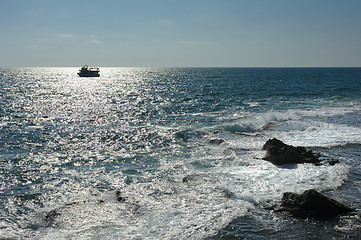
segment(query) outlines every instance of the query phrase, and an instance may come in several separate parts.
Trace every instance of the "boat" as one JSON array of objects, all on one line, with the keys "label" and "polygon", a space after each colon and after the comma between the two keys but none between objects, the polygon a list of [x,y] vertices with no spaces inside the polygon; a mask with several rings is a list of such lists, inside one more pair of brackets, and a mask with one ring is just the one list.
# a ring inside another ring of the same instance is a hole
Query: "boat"
[{"label": "boat", "polygon": [[99,68],[95,68],[89,67],[86,65],[85,65],[79,70],[78,75],[81,77],[98,77],[100,76],[99,72],[100,72]]}]

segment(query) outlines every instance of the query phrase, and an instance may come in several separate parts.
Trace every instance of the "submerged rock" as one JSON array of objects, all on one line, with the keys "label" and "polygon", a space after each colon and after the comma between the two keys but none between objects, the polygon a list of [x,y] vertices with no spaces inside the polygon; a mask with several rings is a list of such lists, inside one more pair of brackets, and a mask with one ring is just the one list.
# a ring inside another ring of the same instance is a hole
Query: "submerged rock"
[{"label": "submerged rock", "polygon": [[182,181],[183,183],[191,181],[190,180],[190,175],[188,175],[184,177]]},{"label": "submerged rock", "polygon": [[70,202],[72,203],[68,203],[63,206],[57,208],[52,210],[47,213],[44,220],[45,220],[45,227],[51,227],[53,226],[55,221],[57,217],[61,215],[62,211],[69,206],[75,205],[79,203],[80,202]]},{"label": "submerged rock", "polygon": [[288,192],[284,193],[280,207],[277,211],[285,211],[291,213],[293,216],[301,218],[307,218],[309,217],[318,219],[327,218],[333,217],[338,215],[343,214],[349,213],[355,210],[335,200],[325,196],[315,190],[311,189],[299,194]]},{"label": "submerged rock", "polygon": [[224,197],[229,199],[234,197],[234,193],[228,189],[221,189],[221,193]]},{"label": "submerged rock", "polygon": [[211,176],[206,174],[193,174],[185,176],[182,180],[183,183],[194,182],[192,183],[203,182],[213,182],[217,181]]},{"label": "submerged rock", "polygon": [[[59,217],[63,214],[63,212],[68,210],[68,209],[81,204],[87,203],[87,201],[83,200],[85,201],[78,201],[67,203],[64,205],[54,209],[50,211],[45,215],[44,219],[45,227],[58,227],[57,219]],[[98,200],[97,203],[100,204],[104,203],[104,201],[102,200]]]},{"label": "submerged rock", "polygon": [[122,194],[120,190],[118,189],[116,192],[116,198],[118,202],[125,202],[126,200],[126,198],[122,196]]},{"label": "submerged rock", "polygon": [[225,142],[226,141],[222,139],[214,138],[215,139],[210,139],[209,142],[210,144],[219,145]]},{"label": "submerged rock", "polygon": [[266,155],[263,159],[271,162],[278,165],[288,164],[309,163],[319,164],[322,161],[318,158],[321,155],[313,153],[311,150],[307,151],[304,147],[296,147],[289,145],[285,144],[281,141],[275,138],[269,140],[264,144],[263,149],[267,151]]},{"label": "submerged rock", "polygon": [[55,210],[52,210],[46,215],[44,221],[45,219],[45,227],[49,227],[53,226],[53,224],[55,220],[60,214],[58,209],[53,209]]},{"label": "submerged rock", "polygon": [[190,129],[185,129],[187,130],[178,131],[180,132],[175,133],[175,137],[181,139],[185,142],[187,142],[193,139],[199,139],[207,135],[207,132],[203,131],[199,131]]}]

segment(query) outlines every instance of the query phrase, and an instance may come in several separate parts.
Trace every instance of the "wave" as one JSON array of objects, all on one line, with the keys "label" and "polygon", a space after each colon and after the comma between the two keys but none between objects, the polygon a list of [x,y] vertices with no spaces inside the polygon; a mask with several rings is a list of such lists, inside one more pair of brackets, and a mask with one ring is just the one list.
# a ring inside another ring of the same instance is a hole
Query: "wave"
[{"label": "wave", "polygon": [[[184,175],[178,174],[167,176],[168,180],[160,179],[147,182],[136,182],[132,184],[123,184],[117,192],[110,192],[103,194],[100,200],[91,196],[83,195],[84,201],[79,201],[75,204],[67,204],[61,208],[51,224],[56,228],[42,228],[39,237],[44,238],[55,235],[59,238],[76,238],[80,236],[100,236],[96,229],[104,229],[107,234],[106,239],[122,238],[127,239],[138,238],[145,238],[156,239],[160,237],[164,239],[187,239],[191,238],[200,239],[214,235],[236,218],[249,215],[264,202],[277,201],[281,199],[283,193],[289,191],[300,193],[307,189],[314,188],[323,191],[341,186],[350,167],[342,164],[338,164],[334,166],[316,166],[309,164],[304,164],[292,169],[279,168],[265,161],[253,161],[253,164],[248,166],[232,166],[228,167],[220,166],[215,168],[211,171],[200,174],[190,175],[189,180],[184,181]],[[121,200],[117,202],[117,194],[121,196]],[[185,163],[177,162],[178,166]]]},{"label": "wave", "polygon": [[261,114],[250,114],[250,116],[232,123],[227,123],[216,126],[215,129],[220,130],[227,131],[233,133],[252,133],[262,131],[268,128],[275,123],[298,119],[299,117],[298,113],[290,112],[285,113],[281,112],[269,112]]},{"label": "wave", "polygon": [[[223,131],[233,133],[249,134],[254,136],[261,133],[265,135],[269,135],[274,134],[278,136],[282,136],[292,138],[295,143],[306,143],[300,138],[307,139],[314,139],[315,146],[321,145],[322,139],[326,139],[325,144],[339,144],[345,142],[357,143],[360,142],[361,129],[358,121],[358,117],[361,111],[361,105],[348,105],[345,106],[327,107],[308,109],[291,109],[284,111],[272,111],[257,113],[251,113],[243,112],[238,119],[234,119],[234,113],[230,114],[220,119],[222,123],[204,129],[211,131]],[[306,142],[307,146],[311,144]]]},{"label": "wave", "polygon": [[[345,165],[340,164],[333,166],[316,166],[307,164],[291,169],[278,168],[266,161],[257,161],[251,166],[245,166],[217,167],[211,172],[190,176],[188,181],[182,181],[182,175],[177,174],[167,177],[173,179],[169,181],[163,180],[125,184],[116,193],[112,191],[102,195],[98,199],[93,196],[83,195],[84,200],[54,208],[58,212],[51,221],[52,227],[40,228],[37,237],[45,239],[52,236],[59,238],[76,238],[80,236],[99,236],[97,229],[103,229],[107,236],[102,236],[106,239],[122,239],[144,238],[156,239],[160,237],[164,239],[187,239],[191,238],[200,239],[214,235],[233,220],[240,217],[250,215],[264,202],[277,201],[281,199],[283,192],[291,191],[299,193],[311,188],[322,190],[333,189],[342,185],[349,168]],[[48,209],[48,213],[43,214],[47,216],[54,209]],[[117,201],[117,194],[122,197]]]}]

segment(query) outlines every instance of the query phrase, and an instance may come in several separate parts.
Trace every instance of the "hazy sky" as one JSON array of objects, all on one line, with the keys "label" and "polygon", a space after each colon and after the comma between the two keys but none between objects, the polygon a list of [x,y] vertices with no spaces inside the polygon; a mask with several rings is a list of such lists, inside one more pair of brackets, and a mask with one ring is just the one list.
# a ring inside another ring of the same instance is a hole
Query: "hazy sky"
[{"label": "hazy sky", "polygon": [[195,67],[234,66],[238,67],[261,66],[361,66],[361,0],[141,0],[88,0],[0,0],[0,67],[25,66],[80,66],[84,64],[95,66]]}]

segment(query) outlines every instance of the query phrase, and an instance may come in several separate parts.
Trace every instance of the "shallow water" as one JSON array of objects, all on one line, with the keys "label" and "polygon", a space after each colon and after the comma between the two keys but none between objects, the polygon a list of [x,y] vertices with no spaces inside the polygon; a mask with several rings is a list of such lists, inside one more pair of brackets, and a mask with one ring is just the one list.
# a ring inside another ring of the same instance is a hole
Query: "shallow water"
[{"label": "shallow water", "polygon": [[[328,239],[359,238],[361,222],[355,217],[342,217],[324,222],[296,219],[264,210],[261,205],[278,202],[286,191],[300,192],[314,188],[330,196],[347,201],[356,208],[360,208],[361,191],[360,180],[361,124],[360,120],[361,68],[176,68],[172,69],[136,68],[101,68],[101,78],[78,78],[76,68],[18,68],[0,70],[0,212],[0,235],[9,238],[57,239],[72,238],[92,239],[96,238],[109,239],[206,239],[311,239],[326,235]],[[304,164],[282,168],[262,160],[265,153],[261,150],[264,143],[273,136],[293,146],[304,146],[341,162],[333,166]],[[183,182],[185,175],[189,181]]]}]

